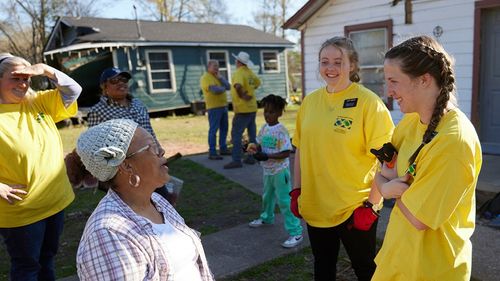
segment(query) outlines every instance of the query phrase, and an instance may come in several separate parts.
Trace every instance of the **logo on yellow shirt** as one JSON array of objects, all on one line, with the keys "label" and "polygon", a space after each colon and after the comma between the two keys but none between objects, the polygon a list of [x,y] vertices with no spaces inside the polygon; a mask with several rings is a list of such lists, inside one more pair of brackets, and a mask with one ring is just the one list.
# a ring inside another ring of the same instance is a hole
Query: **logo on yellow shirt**
[{"label": "logo on yellow shirt", "polygon": [[336,118],[336,121],[334,125],[336,127],[345,129],[350,130],[352,125],[353,121],[351,118],[339,116],[339,117]]},{"label": "logo on yellow shirt", "polygon": [[42,123],[40,122],[45,121],[45,114],[43,112],[39,112],[36,117],[36,121],[39,123]]},{"label": "logo on yellow shirt", "polygon": [[405,173],[407,173],[411,175],[413,177],[417,176],[416,175],[416,164],[415,162],[409,166]]}]

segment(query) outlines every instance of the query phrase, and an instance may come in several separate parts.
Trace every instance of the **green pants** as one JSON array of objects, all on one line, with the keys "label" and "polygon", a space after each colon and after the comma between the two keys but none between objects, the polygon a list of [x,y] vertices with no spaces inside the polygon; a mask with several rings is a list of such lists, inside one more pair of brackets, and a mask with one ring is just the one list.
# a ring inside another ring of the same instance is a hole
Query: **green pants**
[{"label": "green pants", "polygon": [[290,210],[290,198],[289,193],[291,189],[290,170],[287,168],[274,175],[263,175],[264,188],[262,198],[262,211],[260,217],[264,223],[274,223],[274,212],[276,200],[280,209],[280,210],[284,217],[284,226],[289,235],[302,235],[302,227],[299,219],[294,216]]}]

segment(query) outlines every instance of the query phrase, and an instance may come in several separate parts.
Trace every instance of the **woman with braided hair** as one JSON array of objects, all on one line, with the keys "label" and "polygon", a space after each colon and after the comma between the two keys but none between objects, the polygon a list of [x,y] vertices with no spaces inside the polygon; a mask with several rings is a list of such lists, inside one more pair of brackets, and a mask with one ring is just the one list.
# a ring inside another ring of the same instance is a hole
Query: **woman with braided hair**
[{"label": "woman with braided hair", "polygon": [[392,170],[385,164],[375,178],[376,186],[385,198],[396,198],[396,204],[392,211],[383,245],[375,260],[377,268],[372,280],[470,280],[472,248],[470,238],[475,228],[475,189],[482,162],[481,147],[473,125],[454,103],[455,81],[452,60],[440,44],[429,36],[419,36],[407,40],[389,50],[385,56],[384,72],[389,96],[394,98],[405,115],[396,128],[391,141],[398,151],[397,162]]}]

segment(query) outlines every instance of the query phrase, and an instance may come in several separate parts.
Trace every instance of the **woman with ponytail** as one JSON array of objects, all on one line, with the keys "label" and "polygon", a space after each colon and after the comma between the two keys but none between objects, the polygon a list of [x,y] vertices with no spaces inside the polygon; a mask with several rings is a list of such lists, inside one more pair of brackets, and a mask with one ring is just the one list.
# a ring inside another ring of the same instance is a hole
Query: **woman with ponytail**
[{"label": "woman with ponytail", "polygon": [[472,248],[470,239],[475,227],[475,189],[482,162],[481,148],[476,131],[466,115],[459,110],[455,103],[455,80],[452,59],[438,42],[427,36],[419,36],[407,40],[389,50],[385,56],[384,72],[389,96],[394,98],[405,115],[396,128],[391,141],[398,151],[396,166],[392,170],[385,164],[375,178],[376,186],[385,198],[396,198],[396,204],[391,214],[383,245],[375,260],[377,268],[372,280],[470,280]]}]

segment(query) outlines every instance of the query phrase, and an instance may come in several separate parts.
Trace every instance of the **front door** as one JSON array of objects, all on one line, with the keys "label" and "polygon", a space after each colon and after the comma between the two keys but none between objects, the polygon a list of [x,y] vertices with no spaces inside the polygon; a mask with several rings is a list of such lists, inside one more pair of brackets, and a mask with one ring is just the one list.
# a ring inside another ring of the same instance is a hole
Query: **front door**
[{"label": "front door", "polygon": [[500,154],[500,8],[485,9],[481,17],[481,58],[480,81],[479,103],[480,125],[480,136],[483,152],[493,154]]}]

